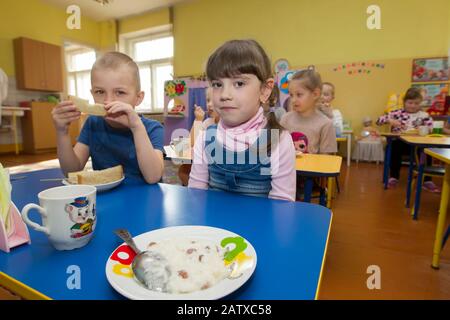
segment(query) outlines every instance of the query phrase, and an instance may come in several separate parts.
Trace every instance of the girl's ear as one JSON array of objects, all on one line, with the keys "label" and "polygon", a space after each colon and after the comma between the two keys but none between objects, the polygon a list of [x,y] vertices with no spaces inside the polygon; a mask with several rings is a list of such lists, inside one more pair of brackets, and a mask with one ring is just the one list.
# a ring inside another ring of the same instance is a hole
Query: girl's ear
[{"label": "girl's ear", "polygon": [[313,90],[313,95],[315,99],[319,99],[321,96],[321,92],[322,92],[320,88],[317,88]]},{"label": "girl's ear", "polygon": [[274,87],[274,80],[273,78],[269,78],[262,86],[261,90],[260,101],[262,103],[266,103],[270,96]]}]

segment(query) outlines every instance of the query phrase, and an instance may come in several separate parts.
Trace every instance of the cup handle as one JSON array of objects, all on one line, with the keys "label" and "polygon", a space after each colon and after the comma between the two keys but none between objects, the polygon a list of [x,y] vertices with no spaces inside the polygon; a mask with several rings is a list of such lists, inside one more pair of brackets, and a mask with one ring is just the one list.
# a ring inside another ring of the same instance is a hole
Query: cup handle
[{"label": "cup handle", "polygon": [[35,230],[40,232],[44,232],[45,234],[49,235],[50,233],[49,229],[40,225],[39,224],[34,222],[29,219],[28,214],[29,210],[34,209],[38,210],[41,216],[46,217],[47,217],[47,213],[46,213],[45,209],[35,204],[27,204],[22,210],[21,212],[22,218],[26,224],[33,228]]}]

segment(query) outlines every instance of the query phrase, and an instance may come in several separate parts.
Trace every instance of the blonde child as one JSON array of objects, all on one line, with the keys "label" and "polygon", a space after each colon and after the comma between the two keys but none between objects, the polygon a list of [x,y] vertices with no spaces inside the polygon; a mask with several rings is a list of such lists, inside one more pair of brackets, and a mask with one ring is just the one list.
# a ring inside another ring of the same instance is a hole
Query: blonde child
[{"label": "blonde child", "polygon": [[319,102],[319,110],[323,113],[330,119],[332,120],[336,131],[336,136],[341,136],[343,129],[343,118],[341,113],[339,110],[332,106],[332,102],[335,97],[335,87],[332,83],[328,82],[324,82],[322,85],[322,91],[321,98]]},{"label": "blonde child", "polygon": [[148,183],[156,183],[161,179],[164,167],[163,160],[163,128],[158,122],[144,118],[136,113],[134,108],[142,102],[145,93],[140,89],[139,69],[135,62],[127,55],[117,52],[109,52],[98,59],[94,64],[91,71],[91,92],[96,103],[104,104],[107,112],[106,117],[90,116],[85,122],[77,142],[74,147],[72,147],[68,130],[70,123],[79,119],[80,113],[74,104],[70,101],[63,101],[54,108],[52,112],[53,119],[57,134],[57,152],[62,171],[66,174],[83,169],[89,157],[91,157],[94,171],[120,165],[124,167],[125,176],[143,179]]},{"label": "blonde child", "polygon": [[188,186],[194,188],[219,190],[249,195],[294,201],[296,184],[295,153],[292,140],[288,132],[281,130],[272,111],[266,119],[262,106],[270,96],[274,83],[271,72],[271,64],[267,54],[255,40],[235,40],[226,42],[209,57],[206,69],[206,73],[211,85],[213,105],[220,118],[219,123],[200,133],[194,146],[193,163]]},{"label": "blonde child", "polygon": [[[193,147],[196,139],[198,135],[202,130],[206,130],[210,126],[216,124],[219,122],[220,117],[213,107],[212,100],[212,90],[209,86],[206,90],[206,106],[208,117],[205,121],[205,113],[201,107],[197,105],[195,105],[194,115],[195,117],[190,133],[191,147]],[[178,175],[183,187],[188,185],[190,170],[191,172],[191,164],[183,164],[179,166]]]},{"label": "blonde child", "polygon": [[320,75],[316,72],[314,67],[312,66],[298,72],[294,74],[289,83],[289,94],[292,107],[292,111],[285,114],[281,120],[281,125],[291,132],[299,132],[304,134],[307,138],[308,144],[307,148],[309,153],[331,154],[337,152],[336,133],[331,120],[321,112],[316,107],[321,96],[322,81]]},{"label": "blonde child", "polygon": [[[418,88],[412,87],[407,90],[407,91],[404,97],[404,108],[392,111],[378,118],[376,124],[380,126],[381,125],[387,124],[391,125],[391,132],[394,133],[399,134],[416,129],[420,126],[428,126],[431,132],[433,125],[433,121],[427,112],[422,111],[420,106],[423,99],[421,92]],[[410,147],[400,139],[392,140],[392,151],[390,163],[390,177],[388,181],[388,188],[393,188],[398,185],[399,180],[402,156],[409,154]],[[423,186],[425,190],[433,192],[440,192],[439,188],[430,180],[430,177],[426,177]]]}]

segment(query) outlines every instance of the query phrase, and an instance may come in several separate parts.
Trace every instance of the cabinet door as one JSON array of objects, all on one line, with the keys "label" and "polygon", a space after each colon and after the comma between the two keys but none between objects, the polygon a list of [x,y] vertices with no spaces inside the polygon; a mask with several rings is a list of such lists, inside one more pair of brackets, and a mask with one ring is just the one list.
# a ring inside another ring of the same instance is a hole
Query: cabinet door
[{"label": "cabinet door", "polygon": [[34,147],[35,150],[56,148],[56,132],[53,123],[51,112],[55,105],[50,103],[42,102],[32,102],[32,119],[33,125]]},{"label": "cabinet door", "polygon": [[29,39],[23,38],[14,39],[17,87],[23,90],[46,90],[44,58],[44,52],[43,43]]},{"label": "cabinet door", "polygon": [[59,46],[43,43],[43,58],[45,70],[45,90],[50,91],[63,92],[63,75],[62,58],[62,54],[61,47]]}]

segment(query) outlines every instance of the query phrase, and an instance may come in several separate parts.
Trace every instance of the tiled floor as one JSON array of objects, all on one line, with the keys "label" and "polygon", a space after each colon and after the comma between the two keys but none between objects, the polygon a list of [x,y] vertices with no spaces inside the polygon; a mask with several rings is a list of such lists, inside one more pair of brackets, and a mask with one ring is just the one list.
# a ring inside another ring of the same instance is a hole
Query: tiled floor
[{"label": "tiled floor", "polygon": [[[424,192],[419,220],[415,221],[411,219],[409,212],[404,206],[406,178],[406,167],[402,171],[401,184],[394,190],[384,190],[381,181],[383,164],[353,163],[350,168],[343,164],[340,179],[341,191],[333,205],[333,221],[319,299],[450,299],[450,244],[443,250],[440,270],[434,270],[430,266],[440,195]],[[39,157],[23,157],[19,160],[0,156],[0,163],[17,165],[10,170],[16,172],[59,165],[54,159],[55,155],[50,154]],[[381,289],[370,290],[367,286],[367,279],[371,276],[367,272],[368,266],[380,266],[381,274]],[[166,161],[166,168],[163,180],[167,183],[179,183],[176,166]],[[17,166],[19,161],[26,163],[35,161],[39,163]]]}]

